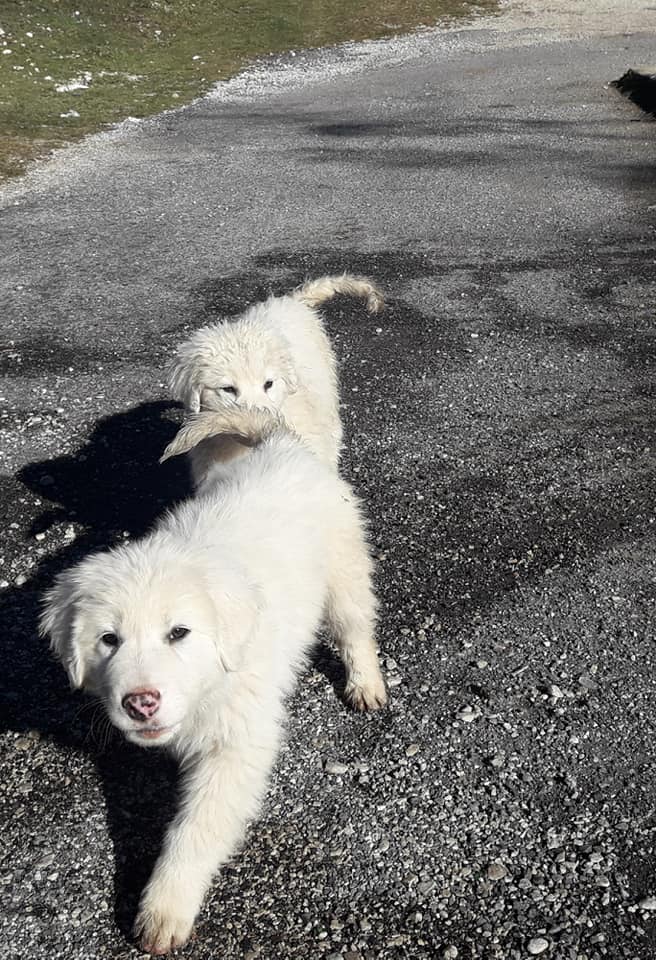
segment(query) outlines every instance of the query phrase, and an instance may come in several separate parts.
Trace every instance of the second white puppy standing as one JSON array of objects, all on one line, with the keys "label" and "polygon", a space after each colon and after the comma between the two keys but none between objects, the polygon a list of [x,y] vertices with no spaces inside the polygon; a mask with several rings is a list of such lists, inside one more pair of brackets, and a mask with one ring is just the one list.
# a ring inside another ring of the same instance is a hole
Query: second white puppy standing
[{"label": "second white puppy standing", "polygon": [[[273,297],[251,307],[237,319],[218,322],[200,329],[179,347],[170,371],[170,387],[174,398],[182,401],[189,415],[204,410],[224,410],[232,406],[264,408],[282,413],[287,423],[320,459],[336,469],[343,440],[335,354],[317,307],[340,293],[364,299],[370,312],[377,313],[385,303],[381,291],[367,278],[346,274],[313,279],[286,296]],[[234,449],[227,446],[221,438],[207,438],[190,451],[193,481],[199,487],[209,468],[229,459]]]}]

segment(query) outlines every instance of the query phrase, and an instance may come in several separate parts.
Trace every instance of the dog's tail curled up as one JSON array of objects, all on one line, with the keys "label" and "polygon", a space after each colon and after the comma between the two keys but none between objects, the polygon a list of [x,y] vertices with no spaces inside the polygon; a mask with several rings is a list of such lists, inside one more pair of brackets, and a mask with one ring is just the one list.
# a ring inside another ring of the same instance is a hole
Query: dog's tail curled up
[{"label": "dog's tail curled up", "polygon": [[248,447],[257,447],[269,437],[275,434],[295,435],[293,431],[278,413],[262,408],[243,408],[235,407],[224,411],[211,411],[194,414],[187,419],[174,438],[168,445],[160,459],[161,463],[172,457],[188,452],[196,447],[203,441],[218,437],[222,438],[228,443],[234,443]]},{"label": "dog's tail curled up", "polygon": [[344,294],[366,300],[367,311],[374,314],[380,312],[384,306],[384,296],[380,289],[371,281],[364,277],[344,273],[343,275],[328,276],[308,281],[293,292],[292,296],[297,299],[314,308],[331,299],[338,294]]}]

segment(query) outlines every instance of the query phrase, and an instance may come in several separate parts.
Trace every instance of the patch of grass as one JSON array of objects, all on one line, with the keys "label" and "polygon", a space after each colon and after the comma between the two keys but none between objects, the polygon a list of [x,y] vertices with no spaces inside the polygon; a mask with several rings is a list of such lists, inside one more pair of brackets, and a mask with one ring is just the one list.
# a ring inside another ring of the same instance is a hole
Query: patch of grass
[{"label": "patch of grass", "polygon": [[219,2],[215,0],[48,0],[3,0],[0,13],[0,178],[22,173],[27,161],[127,116],[144,117],[191,100],[208,89],[215,81],[229,77],[255,56],[297,48],[392,35],[441,19],[495,7],[493,0],[335,0],[256,0]]}]

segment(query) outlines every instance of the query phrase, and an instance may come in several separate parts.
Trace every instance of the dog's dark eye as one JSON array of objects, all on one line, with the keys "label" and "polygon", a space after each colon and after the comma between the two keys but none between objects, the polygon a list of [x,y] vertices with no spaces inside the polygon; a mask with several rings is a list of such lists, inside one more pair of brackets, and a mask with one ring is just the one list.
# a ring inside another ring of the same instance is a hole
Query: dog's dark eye
[{"label": "dog's dark eye", "polygon": [[118,646],[120,642],[119,636],[112,632],[108,632],[101,635],[100,640],[105,645],[113,648]]},{"label": "dog's dark eye", "polygon": [[265,391],[267,391],[271,389],[273,385],[273,380],[268,380],[264,383],[263,387]]},{"label": "dog's dark eye", "polygon": [[227,385],[229,386],[223,386],[219,389],[223,392],[225,392],[236,396],[237,395],[237,391],[235,387],[233,386]]},{"label": "dog's dark eye", "polygon": [[177,626],[172,628],[168,635],[168,640],[171,642],[176,642],[181,640],[189,634],[189,629],[181,626]]}]

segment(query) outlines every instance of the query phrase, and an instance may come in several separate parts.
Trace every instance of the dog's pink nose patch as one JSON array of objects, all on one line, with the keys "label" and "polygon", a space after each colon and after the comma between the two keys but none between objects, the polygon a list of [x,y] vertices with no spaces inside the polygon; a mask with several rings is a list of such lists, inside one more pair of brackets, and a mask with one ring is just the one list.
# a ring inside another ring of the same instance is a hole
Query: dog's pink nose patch
[{"label": "dog's pink nose patch", "polygon": [[132,719],[143,722],[150,719],[156,713],[159,708],[161,697],[160,691],[155,690],[138,690],[126,695],[121,702],[124,709]]}]

